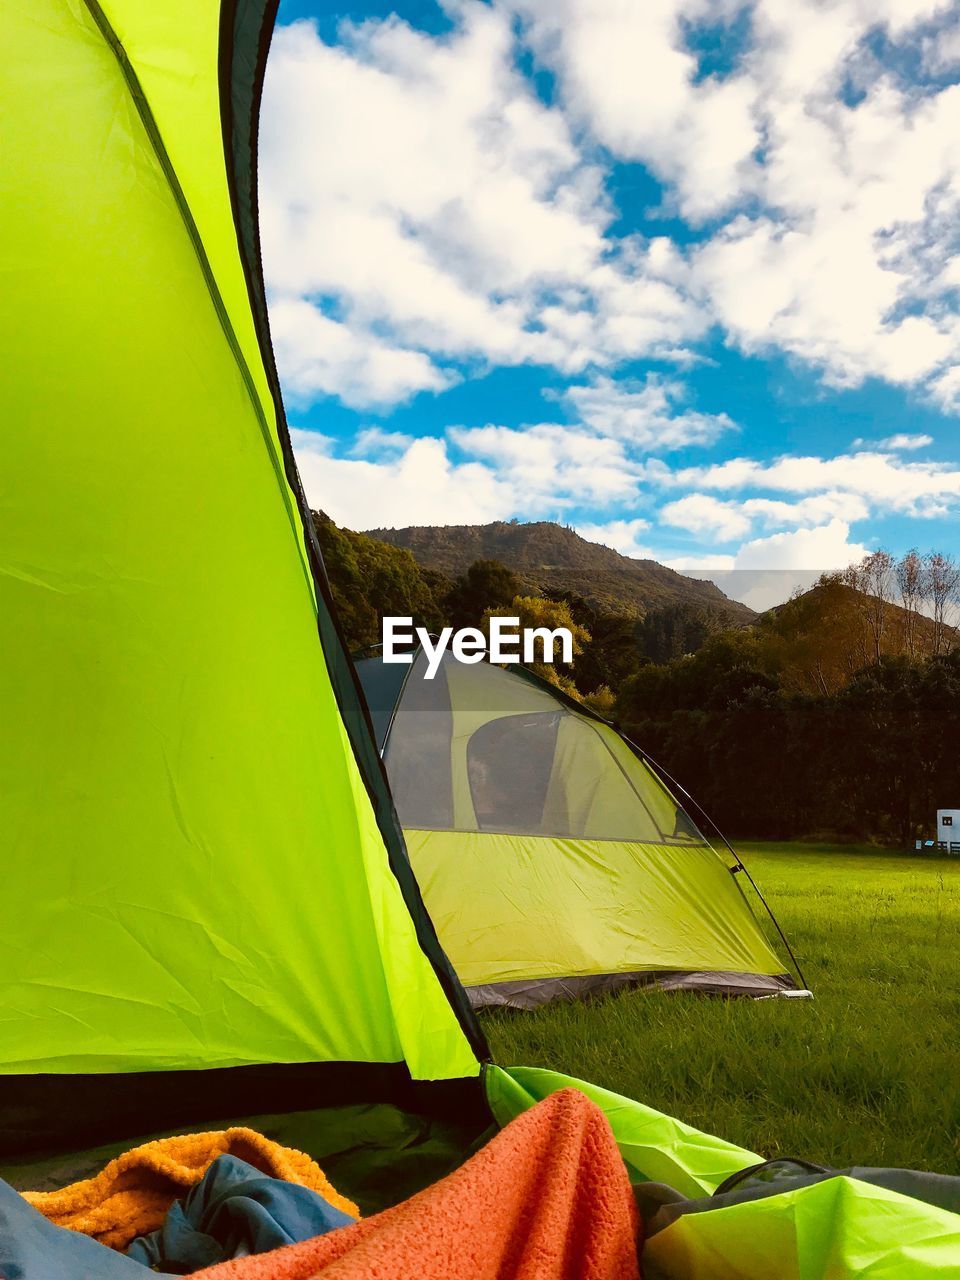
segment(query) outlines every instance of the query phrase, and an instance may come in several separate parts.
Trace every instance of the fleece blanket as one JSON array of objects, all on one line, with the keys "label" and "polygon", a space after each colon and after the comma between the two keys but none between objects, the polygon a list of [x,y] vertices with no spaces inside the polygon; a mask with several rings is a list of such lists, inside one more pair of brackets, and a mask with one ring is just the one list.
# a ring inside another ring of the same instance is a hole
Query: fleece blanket
[{"label": "fleece blanket", "polygon": [[553,1095],[516,1119],[457,1171],[403,1203],[370,1218],[326,1235],[264,1254],[227,1262],[194,1274],[203,1280],[639,1280],[637,1211],[626,1171],[605,1115],[580,1092],[568,1088]]},{"label": "fleece blanket", "polygon": [[50,1222],[84,1234],[115,1250],[125,1250],[134,1238],[159,1230],[172,1204],[200,1183],[213,1161],[224,1155],[233,1155],[268,1176],[307,1187],[320,1195],[328,1204],[353,1218],[360,1217],[357,1207],[333,1188],[318,1165],[305,1153],[284,1147],[249,1128],[230,1129],[154,1140],[120,1155],[93,1177],[52,1192],[24,1192],[22,1196]]}]

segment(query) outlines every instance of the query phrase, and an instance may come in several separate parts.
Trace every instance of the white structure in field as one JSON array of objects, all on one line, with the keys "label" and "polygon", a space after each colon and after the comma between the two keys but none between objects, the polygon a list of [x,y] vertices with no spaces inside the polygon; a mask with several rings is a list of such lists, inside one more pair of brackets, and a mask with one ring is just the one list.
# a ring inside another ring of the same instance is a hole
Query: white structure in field
[{"label": "white structure in field", "polygon": [[944,847],[951,853],[960,853],[960,809],[939,809],[937,813],[937,846]]}]

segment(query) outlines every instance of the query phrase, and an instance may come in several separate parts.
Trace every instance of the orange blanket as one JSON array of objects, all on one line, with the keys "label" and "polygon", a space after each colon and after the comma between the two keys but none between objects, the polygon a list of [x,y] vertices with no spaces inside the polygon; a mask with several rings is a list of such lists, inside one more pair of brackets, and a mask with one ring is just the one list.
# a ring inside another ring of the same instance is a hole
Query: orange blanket
[{"label": "orange blanket", "polygon": [[519,1117],[457,1171],[401,1204],[357,1224],[296,1245],[219,1265],[194,1275],[201,1280],[639,1280],[637,1214],[627,1175],[605,1115],[583,1095],[570,1089],[556,1093]]},{"label": "orange blanket", "polygon": [[280,1145],[251,1129],[233,1128],[224,1131],[200,1133],[154,1140],[114,1158],[97,1176],[51,1192],[24,1192],[24,1198],[54,1224],[82,1232],[117,1250],[124,1250],[135,1237],[159,1228],[172,1203],[200,1181],[207,1168],[219,1155],[233,1154],[270,1176],[303,1185],[319,1193],[329,1203],[355,1217],[360,1217],[357,1207],[334,1190],[317,1164],[306,1154]]}]

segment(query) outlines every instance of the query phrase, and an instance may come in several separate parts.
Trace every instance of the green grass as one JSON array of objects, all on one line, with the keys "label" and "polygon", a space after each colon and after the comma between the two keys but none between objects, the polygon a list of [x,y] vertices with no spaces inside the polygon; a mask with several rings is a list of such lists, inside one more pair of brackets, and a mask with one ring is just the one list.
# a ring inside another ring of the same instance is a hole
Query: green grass
[{"label": "green grass", "polygon": [[821,845],[742,845],[739,849],[789,937],[816,997],[815,1001],[734,1000],[630,990],[589,1002],[549,1005],[533,1012],[489,1011],[482,1017],[495,1057],[503,1063],[551,1067],[623,1093],[766,1156],[800,1156],[832,1167],[890,1165],[960,1174],[960,859],[918,857]]}]

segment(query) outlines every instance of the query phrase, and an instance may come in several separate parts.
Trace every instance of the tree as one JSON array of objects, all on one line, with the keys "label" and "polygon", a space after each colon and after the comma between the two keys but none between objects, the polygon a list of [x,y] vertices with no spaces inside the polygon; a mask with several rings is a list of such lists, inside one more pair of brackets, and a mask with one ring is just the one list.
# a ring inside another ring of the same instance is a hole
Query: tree
[{"label": "tree", "polygon": [[348,647],[358,649],[380,643],[383,616],[410,616],[415,624],[436,632],[442,623],[442,614],[430,584],[411,553],[363,534],[339,527],[323,513],[314,513],[314,522],[338,616]]},{"label": "tree", "polygon": [[933,653],[937,656],[951,648],[957,632],[956,623],[952,622],[951,617],[954,608],[960,600],[960,565],[949,555],[937,552],[925,557],[923,569],[924,594],[931,607],[934,624]]},{"label": "tree", "polygon": [[949,803],[957,787],[956,743],[960,738],[960,648],[938,657],[883,656],[879,662],[869,660],[848,682],[830,693],[803,693],[787,687],[778,676],[755,666],[748,643],[731,644],[725,635],[697,653],[664,666],[647,666],[626,682],[617,701],[617,714],[627,733],[679,780],[730,835],[776,838],[817,834],[904,841],[929,833],[936,808]]},{"label": "tree", "polygon": [[524,664],[545,680],[577,698],[581,696],[575,685],[573,669],[577,656],[583,653],[584,647],[590,640],[590,634],[583,626],[574,621],[569,604],[545,597],[516,595],[506,607],[487,609],[482,620],[482,628],[488,636],[490,617],[518,617],[520,629],[545,628],[552,631],[562,627],[572,632],[574,664],[534,662]]},{"label": "tree", "polygon": [[615,713],[616,703],[615,695],[607,685],[601,685],[583,697],[584,704],[601,717],[608,720],[613,719]]},{"label": "tree", "polygon": [[590,636],[577,660],[577,686],[585,696],[606,687],[615,690],[646,661],[640,652],[639,631],[642,624],[635,618],[605,612],[575,592],[548,586],[544,592],[549,598],[568,604],[574,622],[585,628]]},{"label": "tree", "polygon": [[924,568],[923,561],[916,548],[911,548],[896,562],[895,573],[900,605],[903,611],[904,650],[913,658],[917,655],[918,614],[923,597],[924,577]]},{"label": "tree", "polygon": [[655,609],[647,613],[639,628],[638,640],[641,653],[654,662],[663,663],[699,650],[711,636],[724,628],[725,624],[722,612],[710,607],[683,601]]},{"label": "tree", "polygon": [[852,566],[846,571],[847,582],[857,594],[857,602],[867,625],[872,642],[873,659],[879,663],[883,653],[883,640],[888,614],[888,605],[891,595],[893,559],[889,552],[881,549],[866,556],[858,565]]},{"label": "tree", "polygon": [[855,593],[839,574],[824,574],[813,588],[796,596],[763,617],[757,629],[757,663],[763,669],[778,674],[787,689],[803,693],[829,695],[845,685],[867,658],[866,631]]},{"label": "tree", "polygon": [[449,624],[456,629],[480,626],[485,613],[489,610],[501,610],[522,592],[522,585],[516,574],[497,560],[478,560],[469,566],[465,574],[459,576],[442,602]]}]

